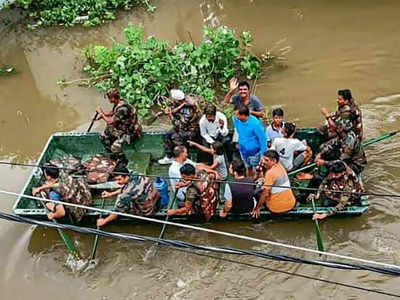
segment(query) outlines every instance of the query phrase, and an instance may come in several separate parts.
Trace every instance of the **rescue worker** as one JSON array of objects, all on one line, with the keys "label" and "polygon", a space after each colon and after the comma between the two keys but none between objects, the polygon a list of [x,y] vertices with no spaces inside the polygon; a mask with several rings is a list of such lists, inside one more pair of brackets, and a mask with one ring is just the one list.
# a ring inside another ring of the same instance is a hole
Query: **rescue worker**
[{"label": "rescue worker", "polygon": [[105,130],[100,136],[100,138],[104,145],[107,151],[111,153],[113,159],[126,160],[122,150],[123,144],[131,144],[141,136],[142,128],[138,118],[136,109],[133,106],[121,99],[119,92],[115,89],[111,89],[106,94],[109,101],[114,106],[111,112],[104,112],[103,107],[98,107],[96,111],[99,115],[99,119],[103,119],[107,123]]},{"label": "rescue worker", "polygon": [[200,132],[199,128],[200,112],[197,102],[194,95],[185,95],[183,91],[175,89],[170,91],[173,104],[173,108],[168,108],[164,111],[169,117],[173,126],[173,129],[167,133],[165,142],[166,156],[158,161],[159,164],[169,164],[173,162],[173,150],[175,146],[182,145],[187,146],[187,140],[193,140],[198,141]]},{"label": "rescue worker", "polygon": [[359,204],[360,198],[359,193],[363,192],[363,187],[358,177],[351,168],[348,167],[344,161],[338,160],[330,162],[328,169],[329,169],[329,173],[322,182],[318,190],[317,194],[310,194],[308,197],[310,201],[311,198],[318,199],[323,195],[325,199],[323,205],[330,208],[328,213],[316,213],[313,215],[313,219],[323,219],[336,213],[344,209],[348,204]]},{"label": "rescue worker", "polygon": [[338,107],[336,112],[331,113],[324,107],[320,110],[325,117],[329,125],[323,127],[320,129],[324,135],[328,134],[328,138],[332,138],[336,136],[335,126],[335,120],[339,118],[345,119],[350,121],[352,125],[352,130],[356,135],[358,139],[361,143],[363,136],[362,113],[359,107],[355,102],[349,89],[338,90],[338,96],[337,101]]},{"label": "rescue worker", "polygon": [[315,161],[318,166],[327,166],[329,162],[338,159],[342,160],[358,175],[362,172],[367,162],[363,148],[360,141],[352,129],[352,123],[348,119],[338,118],[335,121],[335,125],[336,137],[330,140],[321,146],[320,151],[316,156]]},{"label": "rescue worker", "polygon": [[[117,199],[113,210],[118,212],[149,216],[155,214],[159,208],[159,204],[160,194],[154,186],[151,178],[139,175],[135,173],[130,174],[126,167],[119,165],[114,170],[115,179],[118,184],[122,186],[121,188],[111,192],[104,191],[102,194],[103,199],[117,196]],[[112,221],[118,218],[118,214],[111,214],[104,218],[99,218],[97,221],[97,226],[103,226]]]}]

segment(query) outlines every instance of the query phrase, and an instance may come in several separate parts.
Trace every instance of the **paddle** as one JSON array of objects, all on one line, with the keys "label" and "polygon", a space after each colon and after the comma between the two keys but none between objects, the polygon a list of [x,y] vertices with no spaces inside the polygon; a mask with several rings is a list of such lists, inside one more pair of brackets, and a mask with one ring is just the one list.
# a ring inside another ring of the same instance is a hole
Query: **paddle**
[{"label": "paddle", "polygon": [[[61,229],[57,229],[58,232],[60,236],[68,250],[76,260],[80,260],[80,256],[79,252],[74,243],[66,233]],[[43,200],[39,200],[45,209],[47,213],[50,212],[50,211],[46,205]],[[53,219],[52,220],[53,223],[57,224],[57,220]],[[39,197],[36,195],[35,194],[36,197],[41,198],[42,198],[40,194]]]},{"label": "paddle", "polygon": [[87,130],[87,132],[88,134],[91,130],[95,121],[96,121],[98,116],[98,113],[97,110],[92,120],[90,125],[89,126]]},{"label": "paddle", "polygon": [[[382,136],[375,138],[370,139],[362,144],[363,147],[368,146],[370,145],[386,139],[395,135],[400,132],[400,130],[396,131],[390,132]],[[297,174],[303,171],[316,166],[316,163],[313,163],[300,168],[288,173],[288,176],[292,176]]]},{"label": "paddle", "polygon": [[[95,235],[95,237],[93,245],[92,252],[90,257],[89,264],[92,264],[94,261],[96,256],[98,245],[98,243],[99,235]],[[105,200],[106,199],[102,198],[101,209],[103,209],[104,208]],[[97,226],[97,230],[101,229],[99,228],[101,227]],[[102,216],[101,212],[99,218],[103,217]]]},{"label": "paddle", "polygon": [[[149,250],[145,256],[145,259],[143,260],[146,260],[151,257],[154,257],[157,251],[157,247],[159,244],[158,240]],[[172,208],[173,208],[174,205],[176,200],[178,191],[180,189],[176,189],[175,194],[174,192],[174,197],[168,208],[168,210]],[[158,239],[162,239],[164,235],[167,225],[168,224],[164,223]],[[166,216],[165,220],[166,222],[169,220],[169,216]]]},{"label": "paddle", "polygon": [[[320,228],[319,225],[319,223],[317,219],[314,220],[315,226],[316,236],[318,251],[322,251],[322,252],[326,251],[324,249],[323,241]],[[312,205],[314,213],[315,215],[316,211],[316,208],[314,200],[314,197],[311,198],[312,202]]]}]

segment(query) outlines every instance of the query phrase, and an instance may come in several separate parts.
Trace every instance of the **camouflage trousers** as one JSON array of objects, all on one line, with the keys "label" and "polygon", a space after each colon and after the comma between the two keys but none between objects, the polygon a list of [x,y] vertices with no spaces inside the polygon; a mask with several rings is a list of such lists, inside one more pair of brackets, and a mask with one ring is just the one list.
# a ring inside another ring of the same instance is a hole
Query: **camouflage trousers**
[{"label": "camouflage trousers", "polygon": [[170,158],[174,156],[173,151],[174,147],[182,145],[186,146],[188,149],[188,145],[187,141],[189,141],[189,140],[198,142],[199,140],[199,132],[198,130],[188,131],[180,131],[172,130],[166,133],[165,142],[166,155]]},{"label": "camouflage trousers", "polygon": [[123,156],[123,153],[122,148],[125,143],[130,144],[132,141],[131,135],[124,133],[122,133],[111,127],[107,127],[105,131],[100,135],[100,139],[102,142],[107,151],[118,156]]}]

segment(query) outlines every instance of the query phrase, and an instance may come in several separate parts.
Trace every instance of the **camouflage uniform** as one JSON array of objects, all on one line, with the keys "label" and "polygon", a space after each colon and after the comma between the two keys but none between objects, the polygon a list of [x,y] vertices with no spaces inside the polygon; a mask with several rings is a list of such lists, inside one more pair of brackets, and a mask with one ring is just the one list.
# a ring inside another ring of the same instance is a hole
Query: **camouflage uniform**
[{"label": "camouflage uniform", "polygon": [[153,185],[152,179],[148,177],[140,176],[136,173],[132,173],[129,182],[122,187],[121,195],[120,193],[115,204],[114,210],[119,212],[136,214],[139,215],[146,215],[144,216],[154,215],[158,211],[159,207],[159,201],[160,195],[156,188]]},{"label": "camouflage uniform", "polygon": [[[200,135],[199,122],[201,115],[199,107],[194,95],[186,95],[185,99],[186,105],[177,112],[173,114],[172,124],[173,126],[173,130],[169,131],[166,136],[165,145],[166,149],[166,153],[168,157],[173,157],[173,151],[174,147],[179,145],[183,145],[187,146],[187,141],[190,140],[194,141],[198,141]],[[175,108],[180,105],[175,105],[174,109]]]},{"label": "camouflage uniform", "polygon": [[119,155],[122,154],[122,145],[126,143],[130,144],[136,139],[141,136],[142,128],[137,116],[137,112],[135,108],[131,105],[123,101],[120,101],[119,104],[114,106],[112,111],[113,113],[113,119],[114,123],[111,125],[107,125],[105,131],[100,137],[104,145],[109,152]]},{"label": "camouflage uniform", "polygon": [[321,158],[325,160],[330,161],[339,159],[344,161],[356,174],[360,174],[364,168],[367,162],[365,154],[360,141],[356,135],[353,131],[348,131],[344,138],[338,136],[330,140],[322,145],[320,149]]},{"label": "camouflage uniform", "polygon": [[[359,202],[360,197],[351,193],[359,193],[363,192],[363,187],[357,175],[346,164],[346,171],[345,175],[339,178],[332,178],[329,173],[322,182],[318,190],[318,194],[322,195],[322,192],[326,198],[335,206],[331,208],[328,213],[330,215],[334,214],[344,209],[346,205],[350,204],[354,204],[354,202]],[[336,193],[333,191],[340,191],[340,193]]]},{"label": "camouflage uniform", "polygon": [[[65,172],[60,172],[60,176],[57,183],[53,187],[52,189],[61,195],[62,201],[70,203],[88,206],[92,206],[92,196],[90,192],[90,189],[84,177],[75,178]],[[82,208],[67,206],[66,208],[72,215],[77,222],[81,221],[82,218],[87,214],[87,210]]]}]

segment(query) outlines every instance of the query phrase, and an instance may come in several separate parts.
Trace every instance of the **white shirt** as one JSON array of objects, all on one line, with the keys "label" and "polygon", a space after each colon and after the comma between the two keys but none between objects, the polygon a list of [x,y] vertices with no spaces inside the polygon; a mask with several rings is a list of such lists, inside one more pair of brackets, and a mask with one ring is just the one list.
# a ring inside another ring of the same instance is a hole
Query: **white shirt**
[{"label": "white shirt", "polygon": [[308,146],[301,141],[295,138],[288,138],[278,137],[273,140],[271,147],[271,149],[277,151],[279,154],[280,158],[279,162],[284,166],[286,170],[290,171],[293,167],[293,162],[294,152],[299,151],[305,151],[307,147]]},{"label": "white shirt", "polygon": [[194,166],[195,167],[196,165],[197,164],[192,161],[193,160],[187,159],[182,163],[180,163],[175,160],[172,163],[169,168],[169,174],[171,187],[173,192],[175,192],[175,188],[176,184],[179,180],[181,177],[180,168],[185,164],[190,164]]},{"label": "white shirt", "polygon": [[[227,120],[226,116],[222,113],[218,111],[216,113],[215,121],[213,122],[209,122],[204,114],[203,116],[202,116],[199,122],[201,136],[209,143],[211,144],[215,142],[214,139],[218,136],[219,132],[222,136],[227,136],[229,132],[228,129],[227,124]],[[223,120],[224,124],[222,129],[221,129],[219,124],[219,120]]]}]

